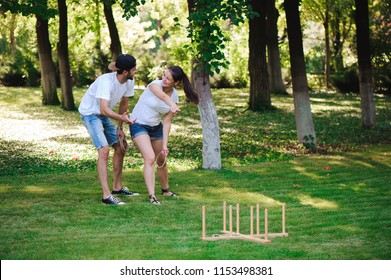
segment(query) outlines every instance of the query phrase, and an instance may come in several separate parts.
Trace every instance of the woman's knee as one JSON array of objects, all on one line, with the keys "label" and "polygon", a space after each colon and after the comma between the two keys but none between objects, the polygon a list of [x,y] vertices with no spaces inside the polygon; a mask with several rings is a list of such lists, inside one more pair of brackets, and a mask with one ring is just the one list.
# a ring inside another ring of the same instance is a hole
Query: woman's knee
[{"label": "woman's knee", "polygon": [[154,155],[147,155],[149,156],[145,156],[144,159],[145,164],[150,166],[154,165],[155,159]]}]

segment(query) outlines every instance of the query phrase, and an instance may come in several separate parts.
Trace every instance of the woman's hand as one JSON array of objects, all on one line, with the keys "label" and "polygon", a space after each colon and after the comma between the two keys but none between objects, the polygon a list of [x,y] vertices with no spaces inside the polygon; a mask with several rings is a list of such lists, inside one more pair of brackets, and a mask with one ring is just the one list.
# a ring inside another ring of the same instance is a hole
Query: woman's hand
[{"label": "woman's hand", "polygon": [[167,147],[163,147],[162,150],[162,156],[163,154],[166,158],[168,155],[169,151]]},{"label": "woman's hand", "polygon": [[180,110],[178,106],[174,103],[175,104],[171,105],[170,110],[174,115],[178,113],[179,111],[180,113]]}]

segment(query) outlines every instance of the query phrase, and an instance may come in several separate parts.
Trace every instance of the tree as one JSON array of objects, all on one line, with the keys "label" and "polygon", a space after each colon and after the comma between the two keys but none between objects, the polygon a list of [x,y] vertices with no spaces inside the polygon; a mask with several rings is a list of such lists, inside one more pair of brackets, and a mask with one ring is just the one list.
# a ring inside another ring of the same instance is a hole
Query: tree
[{"label": "tree", "polygon": [[275,5],[275,0],[270,0],[272,1],[267,1],[267,6],[266,37],[267,41],[268,63],[268,69],[269,77],[270,91],[275,94],[288,95],[283,82],[281,67],[280,54],[278,32],[278,28],[277,23],[279,16],[279,12]]},{"label": "tree", "polygon": [[312,117],[306,73],[306,68],[303,49],[302,34],[300,21],[299,4],[299,0],[284,0],[284,6],[286,14],[287,25],[289,44],[289,48],[291,68],[295,114],[298,139],[299,143],[302,143],[311,148],[316,148],[316,137]]},{"label": "tree", "polygon": [[101,43],[102,45],[101,26],[101,16],[100,12],[101,6],[101,0],[93,0],[95,1],[95,5],[93,11],[93,30],[95,34],[94,54],[93,57],[94,64],[97,71],[96,75],[99,75],[108,71],[107,66],[107,58],[105,54],[102,50]]},{"label": "tree", "polygon": [[[217,114],[211,92],[209,76],[211,67],[203,59],[202,54],[194,57],[192,68],[192,78],[194,82],[194,86],[200,97],[199,109],[202,127],[203,143],[202,155],[203,159],[202,167],[206,169],[221,169],[221,162],[220,139],[219,124]],[[193,35],[192,42],[195,46],[196,50],[205,54],[212,59],[219,59],[216,57],[211,57],[213,53],[221,58],[222,56],[214,45],[215,41],[220,39],[218,35],[222,36],[217,27],[213,23],[213,19],[202,13],[208,11],[208,14],[212,12],[207,3],[199,3],[196,1],[188,0],[189,18],[189,32]],[[215,29],[217,35],[213,35]],[[203,38],[199,37],[202,33]]]},{"label": "tree", "polygon": [[50,42],[48,28],[48,19],[45,18],[38,14],[36,14],[36,28],[38,47],[39,59],[40,63],[41,75],[41,79],[43,94],[42,101],[43,105],[59,105],[60,103],[57,95],[56,86],[56,69],[52,57],[52,48]]},{"label": "tree", "polygon": [[249,58],[248,63],[250,78],[250,92],[249,109],[253,111],[258,111],[267,110],[272,108],[270,94],[269,79],[266,55],[266,0],[248,0],[254,11],[259,15],[249,20]]},{"label": "tree", "polygon": [[324,0],[309,0],[303,1],[303,5],[306,12],[305,14],[308,19],[319,22],[323,25],[324,29],[324,49],[324,67],[326,86],[327,90],[331,88],[331,76],[332,72],[344,72],[343,47],[351,29],[351,8],[353,4],[352,0],[340,0],[336,1]]},{"label": "tree", "polygon": [[370,17],[371,35],[371,59],[375,85],[375,92],[385,94],[391,95],[391,54],[390,50],[391,42],[391,7],[390,3],[386,1],[376,0],[370,8],[371,13]]},{"label": "tree", "polygon": [[229,20],[235,25],[243,23],[245,18],[252,15],[252,10],[246,0],[229,0],[221,1],[215,0],[211,1],[197,0],[187,0],[189,11],[189,25],[188,29],[191,42],[191,48],[194,59],[193,77],[195,80],[195,85],[200,97],[199,109],[200,113],[203,135],[203,168],[210,169],[221,169],[221,157],[220,148],[219,125],[217,115],[211,93],[209,78],[214,72],[219,73],[221,67],[227,67],[227,62],[223,51],[227,38],[223,33],[219,23],[222,20]]},{"label": "tree", "polygon": [[355,16],[357,31],[357,50],[359,70],[359,80],[361,100],[362,118],[362,126],[366,128],[375,128],[375,113],[374,92],[374,88],[372,78],[372,70],[370,54],[369,27],[368,4],[368,0],[355,0],[356,11]]},{"label": "tree", "polygon": [[48,19],[53,17],[56,15],[57,11],[48,7],[48,3],[47,0],[31,0],[20,3],[18,0],[11,0],[3,2],[1,8],[12,13],[20,13],[24,16],[35,15],[36,19],[36,29],[38,49],[39,59],[41,71],[41,81],[43,93],[42,94],[42,105],[56,105],[60,104],[56,90],[56,69],[52,57],[52,50],[49,38],[48,23]]},{"label": "tree", "polygon": [[60,81],[61,85],[62,99],[62,107],[66,110],[71,111],[76,109],[72,90],[72,81],[70,71],[69,57],[68,44],[68,30],[67,9],[66,0],[58,0],[59,20],[59,41],[57,47],[59,63]]},{"label": "tree", "polygon": [[11,51],[11,55],[13,60],[15,60],[16,44],[15,36],[16,14],[12,14],[10,22],[10,35]]},{"label": "tree", "polygon": [[354,4],[352,0],[346,0],[342,1],[329,1],[330,9],[330,33],[332,49],[331,50],[331,66],[333,66],[333,70],[339,72],[344,71],[343,47],[350,35],[353,23],[352,12],[352,8]]},{"label": "tree", "polygon": [[306,6],[311,13],[310,16],[316,19],[321,22],[324,28],[324,32],[325,36],[324,35],[325,45],[325,53],[324,66],[326,86],[327,89],[330,89],[331,81],[331,70],[330,66],[331,62],[330,36],[330,27],[329,29],[330,21],[330,0],[321,0],[313,1],[315,0],[305,1]]},{"label": "tree", "polygon": [[104,12],[108,27],[111,40],[110,48],[112,61],[116,61],[115,60],[120,54],[122,54],[122,48],[118,31],[114,18],[112,9],[112,5],[113,5],[115,1],[113,0],[105,0],[104,2],[103,0],[104,8]]}]

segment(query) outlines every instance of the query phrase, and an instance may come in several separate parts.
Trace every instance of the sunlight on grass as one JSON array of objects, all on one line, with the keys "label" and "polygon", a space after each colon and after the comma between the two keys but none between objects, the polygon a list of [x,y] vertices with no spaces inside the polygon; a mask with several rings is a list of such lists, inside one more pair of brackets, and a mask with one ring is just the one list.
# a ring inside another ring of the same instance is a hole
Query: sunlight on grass
[{"label": "sunlight on grass", "polygon": [[340,225],[335,227],[337,229],[341,229],[341,230],[353,233],[359,232],[360,229],[356,227],[352,226],[343,225]]},{"label": "sunlight on grass", "polygon": [[328,209],[331,210],[335,210],[339,208],[338,204],[334,202],[319,198],[315,198],[308,196],[310,195],[301,194],[296,197],[302,205],[309,206],[311,206],[317,209],[324,210]]},{"label": "sunlight on grass", "polygon": [[29,186],[24,187],[24,192],[28,193],[43,194],[48,194],[49,192],[48,193],[48,189],[49,188],[45,187],[46,188],[37,186],[31,185]]},{"label": "sunlight on grass", "polygon": [[366,183],[362,182],[360,183],[356,183],[352,185],[353,184],[340,184],[340,187],[343,189],[348,189],[352,190],[356,192],[361,192],[365,191],[365,193],[375,192],[370,188],[368,188],[368,185]]},{"label": "sunlight on grass", "polygon": [[318,175],[313,173],[308,172],[306,167],[299,166],[295,166],[291,168],[296,171],[297,171],[303,175],[307,176],[308,177],[313,179],[317,179],[317,180],[321,178],[322,177]]},{"label": "sunlight on grass", "polygon": [[54,125],[47,120],[43,119],[34,119],[30,118],[30,115],[15,111],[7,110],[7,114],[12,118],[5,117],[2,115],[6,112],[0,113],[0,118],[1,116],[3,120],[2,125],[2,139],[9,141],[17,140],[30,141],[39,141],[51,138],[57,138],[66,135],[79,135],[86,137],[88,136],[84,127],[81,125],[71,128],[66,128],[62,127],[60,122],[58,125]]},{"label": "sunlight on grass", "polygon": [[360,107],[356,100],[356,103],[358,107],[356,108],[352,107],[352,100],[347,100],[329,101],[323,98],[313,98],[312,96],[311,100],[312,104],[311,103],[312,112],[315,113],[323,112],[338,111],[344,111],[348,108],[350,112],[353,112],[359,114],[361,111]]},{"label": "sunlight on grass", "polygon": [[[201,128],[196,126],[187,124],[188,125],[177,125],[173,123],[172,122],[171,127],[170,135],[174,135],[176,136],[181,135],[187,137],[190,135],[191,135],[193,139],[202,139],[202,137]],[[195,128],[198,129],[199,134],[195,133]]]},{"label": "sunlight on grass", "polygon": [[367,187],[368,186],[364,183],[360,183],[358,184],[357,184],[351,187],[352,190],[357,191],[361,191]]},{"label": "sunlight on grass", "polygon": [[252,206],[254,206],[259,203],[261,207],[279,207],[282,203],[272,198],[259,193],[243,191],[244,190],[238,190],[226,187],[221,187],[217,188],[215,187],[209,187],[206,191],[198,193],[187,193],[182,196],[183,198],[190,199],[194,201],[205,201],[205,197],[213,197],[220,202],[227,201],[227,203],[235,204],[237,203]]},{"label": "sunlight on grass", "polygon": [[358,161],[353,162],[356,164],[359,164],[363,166],[363,167],[374,168],[376,167],[372,164],[368,162]]},{"label": "sunlight on grass", "polygon": [[169,167],[169,172],[174,171],[185,171],[197,169],[198,163],[197,161],[189,160],[179,160],[172,158],[168,158],[167,163],[167,164]]}]

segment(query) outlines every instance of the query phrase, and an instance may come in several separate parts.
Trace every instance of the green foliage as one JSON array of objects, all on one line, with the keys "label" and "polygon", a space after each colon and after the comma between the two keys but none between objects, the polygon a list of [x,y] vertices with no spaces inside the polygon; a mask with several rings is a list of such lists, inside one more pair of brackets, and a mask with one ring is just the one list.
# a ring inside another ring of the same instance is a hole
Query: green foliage
[{"label": "green foliage", "polygon": [[[163,63],[180,65],[190,74],[190,59],[204,57],[209,69],[214,72],[215,86],[234,87],[247,87],[249,82],[247,69],[248,49],[247,39],[248,35],[247,17],[255,15],[244,0],[206,1],[195,1],[195,12],[188,19],[187,1],[117,0],[103,0],[113,4],[112,8],[124,51],[131,53],[138,59],[140,81],[144,84],[150,81],[150,72]],[[56,54],[58,37],[57,1],[37,1],[5,0],[0,3],[0,9],[3,23],[0,27],[0,76],[4,83],[18,85],[25,83],[29,86],[38,86],[40,78],[35,29],[34,12],[50,19],[50,38],[54,54]],[[67,1],[68,12],[69,53],[72,76],[76,86],[86,86],[105,70],[110,58],[110,41],[102,7],[102,1],[98,2],[100,8],[96,8],[97,1],[91,0]],[[370,1],[370,17],[373,72],[376,92],[386,94],[390,92],[390,72],[389,39],[390,5],[385,1]],[[324,0],[302,1],[301,14],[304,36],[304,49],[309,72],[323,73],[324,51],[323,23],[325,4]],[[342,36],[339,43],[344,43],[341,53],[344,65],[348,68],[357,63],[354,38],[355,28],[351,18],[354,1],[329,1],[331,14],[330,33],[333,47],[337,42],[338,34]],[[289,53],[285,30],[285,15],[280,6],[283,1],[276,1],[280,11],[279,26],[281,62],[284,70],[289,68]],[[16,43],[13,56],[10,41],[12,13],[16,13],[15,39]],[[95,50],[97,26],[100,26],[101,38],[101,57]],[[97,17],[101,20],[99,25],[91,24]],[[96,66],[97,61],[104,66],[103,71]],[[337,84],[343,78],[336,72]],[[159,20],[162,24],[161,29],[156,28]],[[55,64],[58,58],[54,55]],[[206,38],[206,44],[201,42]],[[159,41],[164,38],[164,42]]]},{"label": "green foliage", "polygon": [[201,1],[194,1],[194,5],[189,12],[189,22],[188,31],[192,44],[190,49],[195,59],[195,66],[205,65],[204,72],[210,74],[219,73],[221,67],[228,67],[228,62],[223,51],[229,38],[223,31],[221,27],[221,21],[229,20],[232,24],[237,25],[244,22],[246,18],[254,16],[251,7],[245,0],[207,1],[199,0]]},{"label": "green foliage", "polygon": [[304,141],[303,145],[309,150],[315,152],[317,148],[316,145],[314,136],[310,134],[311,135],[305,135],[304,137]]},{"label": "green foliage", "polygon": [[21,13],[23,16],[38,15],[45,19],[49,19],[53,17],[58,14],[58,10],[54,8],[48,7],[48,0],[28,0],[24,1],[20,0],[3,0],[0,5],[0,11],[9,11],[12,13]]},{"label": "green foliage", "polygon": [[[23,18],[21,15],[13,14],[6,12],[3,18],[4,27],[11,27],[9,28],[0,28],[0,49],[2,50],[0,53],[0,80],[3,85],[14,86],[39,86],[40,82],[40,74],[37,67],[38,61],[38,57],[35,37],[30,36],[35,33],[35,19],[31,17],[27,18]],[[8,38],[11,33],[14,34],[14,44],[10,44]]]},{"label": "green foliage", "polygon": [[370,18],[371,34],[372,57],[373,69],[376,91],[377,92],[391,95],[391,56],[390,52],[391,38],[391,6],[389,2],[385,1],[374,1],[374,6],[372,10],[373,16]]},{"label": "green foliage", "polygon": [[118,0],[120,1],[120,5],[124,12],[123,17],[124,17],[129,20],[132,17],[136,15],[137,15],[138,10],[136,9],[140,6],[145,4],[146,0]]}]

